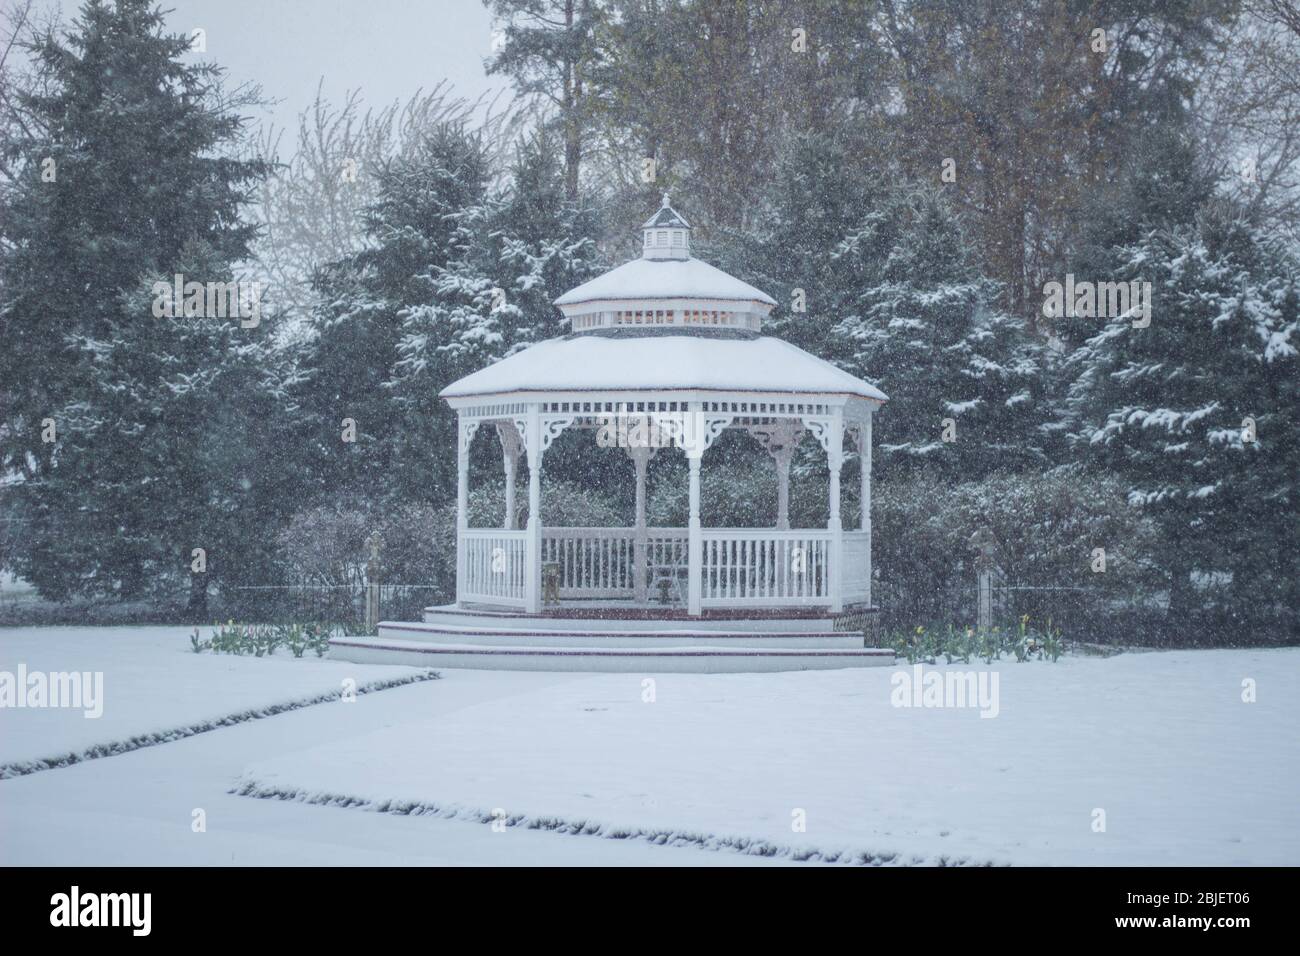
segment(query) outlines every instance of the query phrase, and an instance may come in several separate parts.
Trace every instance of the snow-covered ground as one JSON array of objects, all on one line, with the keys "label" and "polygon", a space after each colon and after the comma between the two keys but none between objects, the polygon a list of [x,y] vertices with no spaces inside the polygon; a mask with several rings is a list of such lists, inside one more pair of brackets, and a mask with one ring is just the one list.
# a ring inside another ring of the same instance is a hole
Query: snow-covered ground
[{"label": "snow-covered ground", "polygon": [[[1300,836],[1293,824],[1300,773],[1300,649],[1153,653],[998,666],[998,715],[988,720],[976,710],[892,707],[894,668],[759,675],[583,675],[444,671],[442,679],[367,694],[350,704],[324,703],[120,755],[0,781],[0,861],[8,863],[553,863],[708,864],[786,862],[811,852],[884,862],[961,861],[1069,864],[1300,864]],[[156,643],[184,631],[47,629],[40,632],[0,632],[0,669],[11,668],[18,647],[29,668],[81,667],[92,643],[111,687],[142,696],[131,730],[177,726],[223,701],[150,694],[150,684],[172,680]],[[361,682],[361,668],[320,662],[220,658],[180,650],[170,660],[202,697],[202,672],[260,687],[266,702],[310,694],[309,672],[337,687],[339,665]],[[39,729],[23,725],[31,712],[0,711],[0,739],[11,752],[42,753],[82,740],[77,711],[50,711]],[[714,849],[747,848],[750,854],[652,846],[644,836]],[[308,802],[338,797],[368,801],[348,809]],[[498,809],[515,824],[501,830],[486,823]],[[190,829],[195,808],[206,811],[206,833]],[[1241,700],[1245,679],[1255,681],[1257,702]],[[382,807],[421,810],[421,815],[372,812]],[[10,749],[13,726],[26,738]],[[580,827],[590,836],[557,835]],[[254,799],[240,790],[284,799]]]},{"label": "snow-covered ground", "polygon": [[[480,817],[496,808],[534,821],[556,819],[620,832],[655,831],[765,841],[770,847],[838,852],[904,861],[964,860],[1040,864],[1300,864],[1300,834],[1293,825],[1300,772],[1300,651],[1154,653],[995,666],[999,674],[999,714],[985,719],[974,709],[916,709],[891,706],[892,668],[759,675],[659,676],[652,703],[644,702],[642,677],[601,676],[476,705],[428,720],[396,712],[392,727],[280,758],[250,764],[244,784],[257,792],[419,802]],[[1257,681],[1258,702],[1242,702],[1244,678]],[[1096,809],[1104,812],[1105,832],[1093,830]]]},{"label": "snow-covered ground", "polygon": [[[567,838],[513,827],[503,832],[455,820],[372,813],[251,799],[228,792],[248,762],[265,760],[390,725],[396,712],[427,718],[567,680],[563,675],[461,673],[454,680],[418,683],[358,697],[354,704],[325,703],[118,755],[0,781],[0,865],[326,865],[707,865],[763,864],[765,859],[596,839]],[[202,810],[205,829],[195,832],[195,810]],[[423,693],[433,685],[444,685],[442,694]],[[0,735],[10,715],[0,710]]]},{"label": "snow-covered ground", "polygon": [[[189,638],[193,628],[128,626],[72,628],[62,627],[0,628],[0,671],[16,675],[21,664],[30,672],[103,673],[101,715],[87,718],[83,709],[21,708],[0,710],[0,768],[83,753],[93,748],[126,745],[135,737],[187,731],[214,720],[292,705],[326,695],[343,696],[345,680],[351,680],[359,691],[370,685],[419,675],[419,669],[352,664],[316,658],[310,651],[300,660],[285,652],[273,659],[192,653]],[[212,629],[204,628],[200,636],[207,637]]]}]

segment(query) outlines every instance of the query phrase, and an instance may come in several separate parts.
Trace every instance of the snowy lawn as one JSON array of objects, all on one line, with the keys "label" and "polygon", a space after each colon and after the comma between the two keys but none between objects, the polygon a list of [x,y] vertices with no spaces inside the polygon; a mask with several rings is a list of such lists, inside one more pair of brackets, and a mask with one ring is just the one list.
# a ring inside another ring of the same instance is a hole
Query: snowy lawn
[{"label": "snowy lawn", "polygon": [[[372,813],[245,798],[228,793],[244,765],[387,726],[395,713],[428,718],[573,679],[563,674],[460,673],[455,681],[420,682],[358,697],[355,703],[312,706],[119,755],[0,781],[0,863],[7,866],[214,865],[704,865],[767,865],[785,860],[659,847],[640,842],[569,838],[514,827],[499,831],[456,820]],[[195,810],[204,812],[204,828],[195,829]]]},{"label": "snowy lawn", "polygon": [[[756,675],[662,675],[654,679],[654,702],[645,702],[641,675],[588,675],[426,717],[417,702],[426,694],[385,692],[372,698],[392,726],[249,764],[239,786],[246,793],[332,802],[341,797],[416,805],[433,814],[483,820],[499,807],[513,821],[698,842],[708,846],[742,845],[799,856],[810,850],[882,862],[990,862],[1032,864],[1300,864],[1300,833],[1294,824],[1300,781],[1300,649],[1134,653],[1107,659],[1066,658],[1059,663],[994,664],[999,676],[999,715],[982,719],[978,710],[891,707],[892,675],[909,667]],[[450,670],[427,691],[470,679],[489,685],[504,676]],[[1242,681],[1256,681],[1258,702],[1242,702]],[[303,807],[304,812],[362,812]],[[1103,810],[1105,832],[1093,830]]]},{"label": "snowy lawn", "polygon": [[129,626],[121,627],[41,627],[0,629],[0,671],[17,675],[20,663],[30,672],[103,672],[102,716],[91,718],[80,708],[0,708],[0,776],[30,762],[84,754],[88,749],[119,744],[136,737],[180,731],[234,715],[266,710],[330,694],[342,694],[344,679],[353,679],[358,689],[419,674],[418,669],[345,663],[319,659],[312,654],[296,660],[289,655],[261,658],[192,653],[189,638],[193,628]]}]

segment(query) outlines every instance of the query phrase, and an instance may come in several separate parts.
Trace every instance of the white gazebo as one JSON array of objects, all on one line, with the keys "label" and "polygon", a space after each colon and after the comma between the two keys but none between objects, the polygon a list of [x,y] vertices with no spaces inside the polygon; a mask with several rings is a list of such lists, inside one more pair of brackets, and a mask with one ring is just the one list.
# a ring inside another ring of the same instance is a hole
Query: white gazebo
[{"label": "white gazebo", "polygon": [[[672,576],[672,595],[692,617],[714,608],[824,608],[834,613],[871,602],[870,456],[873,412],[887,397],[872,385],[762,331],[762,321],[776,303],[767,294],[689,255],[691,226],[665,201],[643,226],[643,255],[560,296],[556,301],[573,332],[525,350],[451,384],[441,393],[459,416],[457,604],[496,606],[543,612],[543,566],[557,564],[559,602],[600,600],[646,606],[655,582]],[[630,456],[636,472],[636,515],[632,528],[565,528],[541,526],[544,455],[558,435],[571,428],[589,429],[600,444]],[[700,523],[701,460],[723,429],[745,430],[770,457],[778,475],[778,501],[771,528],[704,528]],[[829,464],[829,520],[825,528],[790,529],[787,511],[790,466],[796,444],[806,429],[820,443]],[[501,444],[506,478],[505,516],[499,528],[470,528],[467,510],[469,445],[484,426],[491,426]],[[645,484],[649,461],[657,454],[681,450],[689,464],[689,518],[687,528],[647,528]],[[845,530],[840,518],[840,475],[847,443],[861,455],[861,519],[857,528]],[[528,526],[518,529],[515,486],[520,460],[528,464]]]},{"label": "white gazebo", "polygon": [[[629,669],[625,658],[638,655],[684,669],[780,669],[892,662],[892,653],[863,648],[862,632],[840,634],[837,622],[871,607],[871,448],[873,412],[888,399],[878,388],[786,342],[762,333],[763,320],[777,303],[767,294],[689,255],[691,227],[665,198],[662,207],[643,225],[643,255],[560,296],[555,303],[570,324],[571,334],[530,347],[447,386],[441,393],[458,417],[457,577],[455,606],[427,609],[424,623],[380,625],[388,657],[358,638],[342,654],[356,660],[417,660],[409,641],[442,640],[439,663],[485,666],[474,654],[494,653],[514,667],[551,666],[564,656],[566,669]],[[599,445],[631,458],[636,483],[634,523],[628,528],[542,526],[545,453],[559,435],[568,430],[585,429]],[[778,498],[768,527],[708,528],[700,521],[702,458],[724,429],[745,431],[770,458],[778,478]],[[829,470],[827,526],[791,529],[788,514],[790,468],[796,445],[807,432],[822,446]],[[500,443],[506,486],[504,515],[498,527],[469,526],[469,450],[477,435],[490,429]],[[646,524],[646,475],[653,457],[683,453],[689,466],[689,518],[686,527],[653,527]],[[861,518],[848,530],[841,522],[840,477],[847,446],[860,455]],[[516,483],[521,462],[528,467],[527,523],[519,528]],[[487,644],[485,650],[461,650],[467,641]],[[541,640],[544,652],[518,648]],[[697,650],[668,652],[684,642]]]}]

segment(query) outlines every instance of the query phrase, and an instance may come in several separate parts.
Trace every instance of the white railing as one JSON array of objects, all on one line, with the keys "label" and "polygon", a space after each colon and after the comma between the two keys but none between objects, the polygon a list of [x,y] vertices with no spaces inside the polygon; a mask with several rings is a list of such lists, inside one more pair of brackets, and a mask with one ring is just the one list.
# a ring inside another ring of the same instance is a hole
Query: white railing
[{"label": "white railing", "polygon": [[[544,528],[542,536],[542,562],[559,565],[559,594],[561,598],[631,598],[635,596],[636,534],[633,528]],[[688,533],[686,529],[647,528],[645,544],[646,586],[680,568],[684,574]]]},{"label": "white railing", "polygon": [[526,560],[526,532],[521,530],[470,529],[463,532],[463,567],[459,590],[461,600],[523,606],[525,602]]},{"label": "white railing", "polygon": [[[701,600],[704,607],[832,605],[830,566],[834,536],[823,530],[702,529]],[[559,596],[563,599],[636,599],[637,538],[634,528],[544,528],[542,533],[541,561],[559,568]],[[461,599],[509,605],[525,604],[526,531],[474,529],[465,532]],[[645,534],[645,581],[641,594],[653,602],[655,581],[674,579],[681,598],[688,589],[688,531],[684,528],[647,528]],[[866,533],[845,531],[842,537],[844,559],[842,582],[844,601],[866,601]]]},{"label": "white railing", "polygon": [[631,528],[545,528],[542,537],[542,564],[554,563],[559,565],[559,593],[561,598],[604,598],[631,597],[634,585],[633,567],[635,533]]},{"label": "white railing", "polygon": [[829,531],[778,531],[762,529],[705,529],[702,533],[703,542],[701,595],[703,606],[772,606],[831,603],[829,566],[832,536]]},{"label": "white railing", "polygon": [[868,602],[870,598],[870,539],[867,531],[845,531],[842,537],[842,559],[843,573],[840,577],[844,604]]},{"label": "white railing", "polygon": [[647,563],[651,580],[663,576],[667,576],[680,569],[683,573],[688,565],[688,549],[689,531],[684,528],[647,528]]}]

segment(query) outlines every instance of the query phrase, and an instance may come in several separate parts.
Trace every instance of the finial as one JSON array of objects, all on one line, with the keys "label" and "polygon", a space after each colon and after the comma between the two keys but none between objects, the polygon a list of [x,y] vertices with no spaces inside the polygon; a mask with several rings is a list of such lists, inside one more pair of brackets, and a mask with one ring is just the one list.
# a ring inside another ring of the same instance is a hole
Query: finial
[{"label": "finial", "polygon": [[665,192],[662,197],[662,208],[669,208],[669,193]]}]

